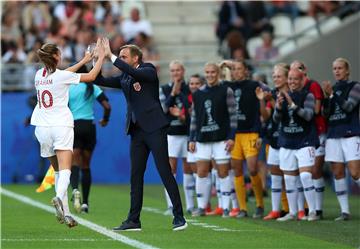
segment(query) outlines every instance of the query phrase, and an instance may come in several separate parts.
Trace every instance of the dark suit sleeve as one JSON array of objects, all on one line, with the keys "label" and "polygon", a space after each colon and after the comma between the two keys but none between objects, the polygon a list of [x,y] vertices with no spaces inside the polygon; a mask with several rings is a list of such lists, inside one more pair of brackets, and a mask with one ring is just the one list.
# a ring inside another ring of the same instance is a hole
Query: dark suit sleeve
[{"label": "dark suit sleeve", "polygon": [[152,82],[156,81],[156,71],[154,67],[142,67],[136,68],[136,69],[132,67],[125,62],[118,58],[117,58],[113,64],[123,72],[128,74],[133,77],[136,81],[143,83]]},{"label": "dark suit sleeve", "polygon": [[121,89],[121,75],[119,76],[110,77],[104,78],[100,73],[96,78],[94,82],[93,83],[97,85],[106,87],[115,88]]}]

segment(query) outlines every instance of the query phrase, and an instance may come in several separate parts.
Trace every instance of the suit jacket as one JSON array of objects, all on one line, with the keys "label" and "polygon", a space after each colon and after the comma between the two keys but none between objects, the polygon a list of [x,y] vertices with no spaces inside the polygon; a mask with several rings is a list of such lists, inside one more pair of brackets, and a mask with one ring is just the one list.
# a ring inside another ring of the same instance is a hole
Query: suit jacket
[{"label": "suit jacket", "polygon": [[127,102],[126,133],[129,134],[132,111],[135,115],[137,124],[146,132],[152,132],[169,124],[167,119],[162,109],[159,98],[159,82],[156,69],[151,63],[141,63],[137,68],[133,68],[125,62],[118,58],[114,61],[114,65],[122,71],[122,74],[116,76],[104,78],[100,73],[94,82],[94,83],[101,86],[122,89]]}]

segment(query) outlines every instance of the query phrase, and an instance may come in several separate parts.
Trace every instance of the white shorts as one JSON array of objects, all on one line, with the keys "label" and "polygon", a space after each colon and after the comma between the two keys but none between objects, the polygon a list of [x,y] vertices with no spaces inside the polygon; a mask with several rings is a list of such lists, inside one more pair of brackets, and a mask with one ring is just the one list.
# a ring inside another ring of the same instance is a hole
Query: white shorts
[{"label": "white shorts", "polygon": [[314,147],[308,146],[310,147],[305,147],[300,149],[294,150],[284,148],[280,148],[279,152],[280,168],[281,170],[290,171],[294,171],[296,170],[300,167],[305,167],[314,166],[315,162],[315,147]]},{"label": "white shorts", "polygon": [[35,128],[35,135],[40,144],[40,153],[43,158],[50,157],[56,155],[55,150],[68,150],[73,151],[74,136],[74,132],[73,127],[65,127],[61,126],[53,127],[48,127],[40,126]]},{"label": "white shorts", "polygon": [[190,163],[196,163],[196,152],[193,153],[188,151],[187,154],[187,162]]},{"label": "white shorts", "polygon": [[267,162],[268,165],[278,165],[280,164],[279,155],[279,149],[275,149],[270,146],[269,145],[269,150]]},{"label": "white shorts", "polygon": [[325,154],[325,146],[326,138],[326,134],[320,134],[319,137],[320,144],[318,148],[316,150],[315,155],[316,157],[320,156],[324,156]]},{"label": "white shorts", "polygon": [[221,141],[219,142],[199,143],[198,141],[196,144],[196,157],[197,161],[202,160],[212,160],[210,159],[219,160],[227,160],[231,158],[231,153],[230,153],[225,150],[226,146],[226,141]]},{"label": "white shorts", "polygon": [[356,160],[360,160],[360,136],[355,136],[353,137],[346,138],[328,139],[326,141],[326,148],[325,161],[330,162],[340,162],[342,163],[351,161]]},{"label": "white shorts", "polygon": [[188,136],[184,135],[167,135],[168,145],[168,151],[169,157],[178,158],[186,158],[187,156]]}]

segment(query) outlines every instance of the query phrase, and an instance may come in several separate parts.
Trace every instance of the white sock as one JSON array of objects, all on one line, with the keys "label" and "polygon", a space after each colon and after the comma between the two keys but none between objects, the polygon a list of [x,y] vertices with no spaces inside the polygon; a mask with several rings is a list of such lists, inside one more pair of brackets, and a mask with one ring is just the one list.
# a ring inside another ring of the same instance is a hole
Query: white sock
[{"label": "white sock", "polygon": [[298,190],[296,182],[297,184],[297,177],[299,176],[285,175],[284,176],[286,189],[286,193],[288,201],[289,207],[289,213],[295,216],[296,215],[298,210],[297,208]]},{"label": "white sock", "polygon": [[300,175],[301,180],[304,190],[304,194],[308,205],[309,211],[309,213],[316,212],[315,190],[315,188],[313,183],[312,174],[309,172],[301,172]]},{"label": "white sock", "polygon": [[189,210],[193,209],[194,207],[194,200],[193,198],[195,190],[195,180],[192,174],[183,174],[183,185],[185,197],[186,203],[186,209]]},{"label": "white sock", "polygon": [[278,175],[271,175],[271,191],[272,189],[271,195],[272,207],[272,211],[280,211],[280,206],[282,190],[282,181],[283,177]]},{"label": "white sock", "polygon": [[58,183],[59,175],[59,171],[55,171],[54,173],[55,177],[55,192],[56,194]]},{"label": "white sock", "polygon": [[231,185],[231,196],[232,208],[236,209],[239,208],[238,202],[234,186],[234,172],[235,171],[231,170],[230,169],[229,174]]},{"label": "white sock", "polygon": [[359,187],[360,187],[360,178],[356,180],[354,180]]},{"label": "white sock", "polygon": [[325,186],[324,178],[322,177],[318,179],[313,179],[313,181],[315,188],[315,192],[316,210],[318,211],[322,210],[323,205],[323,201]]},{"label": "white sock", "polygon": [[342,214],[343,213],[350,213],[349,209],[348,196],[347,186],[346,182],[346,178],[343,178],[338,180],[334,179],[335,190],[339,204],[340,204]]},{"label": "white sock", "polygon": [[217,195],[218,205],[216,205],[220,208],[224,207],[223,206],[222,199],[223,201],[222,197],[221,184],[220,176],[219,178],[218,173],[216,169],[214,174],[215,176],[215,186]]},{"label": "white sock", "polygon": [[56,196],[60,198],[62,202],[63,206],[64,213],[65,215],[69,215],[70,213],[68,204],[68,200],[67,191],[70,180],[71,170],[67,169],[63,170],[60,170],[58,174],[58,176],[57,178],[55,173],[56,191]]},{"label": "white sock", "polygon": [[209,177],[208,176],[201,178],[198,176],[196,180],[196,190],[198,206],[200,208],[205,209],[209,200],[209,196],[210,192],[209,189],[211,189],[211,182]]},{"label": "white sock", "polygon": [[300,176],[297,176],[296,179],[296,184],[298,192],[297,202],[298,210],[299,211],[304,211],[305,199],[303,186],[301,182]]},{"label": "white sock", "polygon": [[228,176],[224,178],[220,178],[220,186],[222,201],[222,206],[221,206],[225,211],[225,209],[229,210],[230,206],[231,185],[231,183],[230,176]]}]

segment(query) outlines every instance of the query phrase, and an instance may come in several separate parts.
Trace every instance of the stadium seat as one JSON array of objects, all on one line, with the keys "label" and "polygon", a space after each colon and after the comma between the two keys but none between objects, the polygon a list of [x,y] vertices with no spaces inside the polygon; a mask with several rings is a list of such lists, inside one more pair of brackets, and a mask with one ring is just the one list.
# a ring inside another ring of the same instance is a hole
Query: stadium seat
[{"label": "stadium seat", "polygon": [[284,15],[276,15],[270,19],[271,24],[275,27],[274,32],[275,37],[287,37],[292,35],[293,33],[293,27],[291,19],[288,16]]},{"label": "stadium seat", "polygon": [[259,36],[255,37],[253,37],[248,40],[246,45],[250,58],[255,58],[256,48],[262,45],[262,38]]},{"label": "stadium seat", "polygon": [[339,17],[335,16],[333,16],[321,23],[320,24],[320,30],[322,34],[326,34],[335,29],[341,25],[341,21]]},{"label": "stadium seat", "polygon": [[273,43],[274,43],[275,46],[278,46],[279,50],[279,54],[280,56],[284,56],[287,55],[296,50],[297,47],[295,42],[292,40],[291,40],[284,42],[286,40],[283,38],[275,38]]},{"label": "stadium seat", "polygon": [[310,43],[319,36],[318,29],[317,31],[316,21],[313,17],[307,16],[302,16],[304,17],[300,17],[296,18],[294,23],[295,33],[298,34],[305,31],[305,33],[300,36],[297,40],[297,45],[300,46],[304,46]]}]

